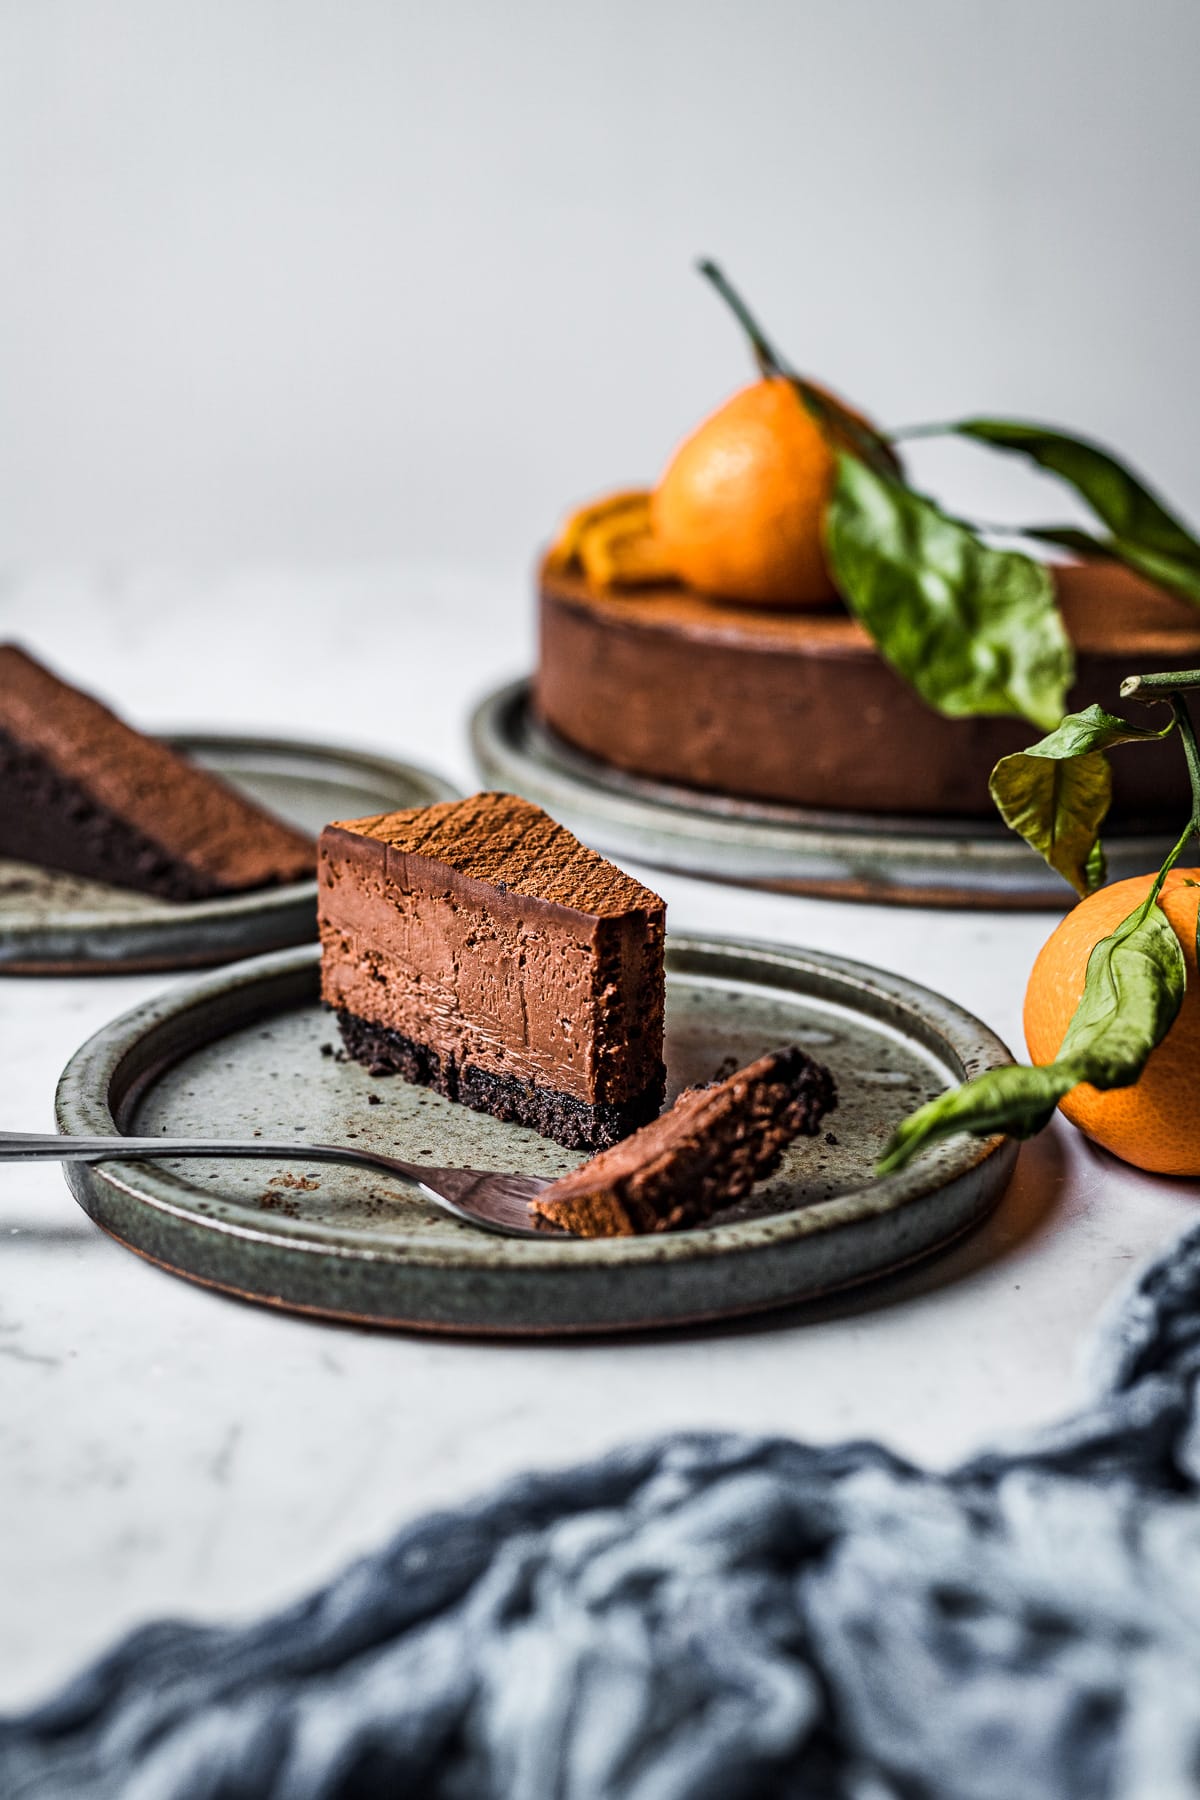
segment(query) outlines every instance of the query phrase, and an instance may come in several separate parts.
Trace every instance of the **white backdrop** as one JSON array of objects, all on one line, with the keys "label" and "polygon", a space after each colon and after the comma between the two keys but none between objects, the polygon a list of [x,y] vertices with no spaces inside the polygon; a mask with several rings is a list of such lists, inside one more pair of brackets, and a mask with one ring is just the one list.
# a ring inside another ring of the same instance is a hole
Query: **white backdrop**
[{"label": "white backdrop", "polygon": [[[799,365],[835,383],[884,421],[1006,408],[1086,427],[1134,454],[1180,503],[1198,512],[1200,169],[1200,8],[1191,0],[739,0],[420,0],[0,0],[0,562],[411,558],[523,574],[534,545],[569,498],[655,473],[674,440],[748,372],[738,334],[689,267],[698,251],[721,257]],[[994,511],[1010,494],[976,459],[962,477]]]}]

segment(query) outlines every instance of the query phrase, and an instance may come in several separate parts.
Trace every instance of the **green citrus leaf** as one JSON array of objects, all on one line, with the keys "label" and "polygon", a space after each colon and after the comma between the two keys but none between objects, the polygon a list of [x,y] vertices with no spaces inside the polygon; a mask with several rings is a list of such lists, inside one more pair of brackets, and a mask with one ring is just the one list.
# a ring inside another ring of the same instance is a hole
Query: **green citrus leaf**
[{"label": "green citrus leaf", "polygon": [[1107,860],[1102,841],[1097,837],[1088,855],[1085,870],[1085,884],[1087,893],[1094,892],[1107,881]]},{"label": "green citrus leaf", "polygon": [[1088,962],[1083,995],[1069,1025],[1054,1066],[1070,1069],[1076,1078],[1103,1090],[1127,1086],[1138,1079],[1152,1050],[1164,1039],[1179,1011],[1185,994],[1186,966],[1182,947],[1156,896],[1135,908],[1110,935],[1095,945]]},{"label": "green citrus leaf", "polygon": [[959,434],[1026,457],[1070,484],[1116,539],[1200,566],[1200,541],[1129,468],[1097,444],[1039,424],[1018,421],[975,418],[959,422],[953,429]]},{"label": "green citrus leaf", "polygon": [[836,586],[889,662],[934,709],[948,716],[1021,715],[1048,731],[1062,718],[1074,661],[1046,567],[1023,555],[989,547],[972,530],[945,515],[934,502],[845,453],[838,455],[836,487],[826,515],[826,541]]},{"label": "green citrus leaf", "polygon": [[902,1169],[917,1153],[944,1138],[963,1131],[980,1137],[1002,1132],[1021,1139],[1032,1136],[1046,1127],[1060,1100],[1075,1082],[1065,1082],[1055,1064],[1044,1068],[1016,1065],[989,1071],[936,1097],[907,1117],[893,1133],[877,1165],[877,1173],[884,1176]]},{"label": "green citrus leaf", "polygon": [[1112,775],[1105,751],[1124,743],[1161,740],[1173,729],[1173,718],[1160,730],[1136,727],[1096,705],[1067,716],[1056,730],[1026,750],[1001,759],[993,771],[990,783],[991,795],[1006,824],[1024,839],[1084,897],[1103,883],[1106,868],[1098,835],[1111,801]]},{"label": "green citrus leaf", "polygon": [[1185,997],[1186,964],[1179,941],[1153,893],[1094,947],[1088,962],[1083,993],[1054,1063],[1041,1067],[1017,1066],[990,1071],[935,1098],[903,1121],[886,1147],[877,1169],[883,1175],[902,1168],[919,1150],[962,1130],[982,1137],[1000,1131],[1021,1139],[1034,1135],[1048,1123],[1059,1101],[1082,1081],[1105,1090],[1135,1083],[1154,1048],[1166,1037]]},{"label": "green citrus leaf", "polygon": [[1069,549],[1086,556],[1121,562],[1154,584],[1200,606],[1200,564],[1117,537],[1098,538],[1075,527],[1036,526],[1021,529],[1021,535]]},{"label": "green citrus leaf", "polygon": [[1022,753],[1003,759],[994,769],[990,784],[991,794],[1006,824],[1042,855],[1047,863],[1068,881],[1082,897],[1103,883],[1103,869],[1096,857],[1100,827],[1111,803],[1112,781],[1111,768],[1104,752],[1096,752],[1064,762],[1040,760],[1035,753]]},{"label": "green citrus leaf", "polygon": [[1023,534],[1091,555],[1102,555],[1122,562],[1158,585],[1200,605],[1200,543],[1192,532],[1133,471],[1100,445],[1042,425],[1022,421],[979,419],[960,421],[952,430],[997,449],[1022,455],[1067,482],[1108,529],[1109,536],[1100,539],[1071,527],[1033,527]]}]

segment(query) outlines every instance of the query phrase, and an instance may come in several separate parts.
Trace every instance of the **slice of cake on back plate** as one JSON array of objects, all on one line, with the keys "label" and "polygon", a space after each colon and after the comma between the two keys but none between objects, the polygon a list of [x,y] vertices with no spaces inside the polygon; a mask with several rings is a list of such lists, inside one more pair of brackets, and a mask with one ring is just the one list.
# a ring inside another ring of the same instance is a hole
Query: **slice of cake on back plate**
[{"label": "slice of cake on back plate", "polygon": [[480,1111],[525,1125],[569,1147],[596,1148],[615,1143],[657,1115],[663,1099],[664,902],[525,800],[495,792],[472,798],[326,826],[318,846],[323,999],[336,1011],[346,1050],[374,1073],[396,1073]]},{"label": "slice of cake on back plate", "polygon": [[132,729],[95,699],[65,683],[16,645],[0,645],[0,856],[67,872],[174,901],[192,901],[313,877],[315,844],[167,745]]}]

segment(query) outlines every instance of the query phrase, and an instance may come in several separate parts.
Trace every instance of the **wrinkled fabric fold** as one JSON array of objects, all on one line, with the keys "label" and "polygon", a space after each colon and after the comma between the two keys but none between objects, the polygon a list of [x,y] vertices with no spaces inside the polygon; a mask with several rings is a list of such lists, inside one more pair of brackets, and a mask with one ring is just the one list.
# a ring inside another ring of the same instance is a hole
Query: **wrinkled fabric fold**
[{"label": "wrinkled fabric fold", "polygon": [[1095,1400],[1063,1424],[934,1476],[869,1443],[814,1447],[786,1441],[700,1433],[621,1450],[585,1467],[514,1480],[489,1498],[420,1520],[307,1599],[262,1622],[229,1630],[164,1622],[137,1631],[38,1709],[0,1723],[0,1796],[16,1800],[365,1800],[403,1794],[470,1800],[1042,1800],[1183,1800],[1200,1790],[1200,1228],[1147,1269],[1099,1334]]}]

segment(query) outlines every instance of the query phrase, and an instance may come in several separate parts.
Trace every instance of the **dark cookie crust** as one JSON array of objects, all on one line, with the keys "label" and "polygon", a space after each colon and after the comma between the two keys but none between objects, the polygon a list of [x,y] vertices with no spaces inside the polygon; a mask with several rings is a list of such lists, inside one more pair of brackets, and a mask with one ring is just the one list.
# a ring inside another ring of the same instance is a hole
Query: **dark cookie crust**
[{"label": "dark cookie crust", "polygon": [[343,1042],[350,1057],[376,1075],[397,1074],[412,1084],[424,1086],[476,1111],[526,1126],[568,1148],[597,1150],[614,1145],[658,1116],[665,1093],[665,1069],[637,1098],[621,1104],[601,1103],[591,1106],[555,1090],[528,1085],[510,1076],[496,1075],[442,1054],[395,1031],[340,1008],[336,1015]]},{"label": "dark cookie crust", "polygon": [[56,869],[177,902],[208,899],[224,891],[218,884],[168,853],[163,847],[96,801],[82,785],[64,776],[35,750],[0,730],[0,856]]}]

